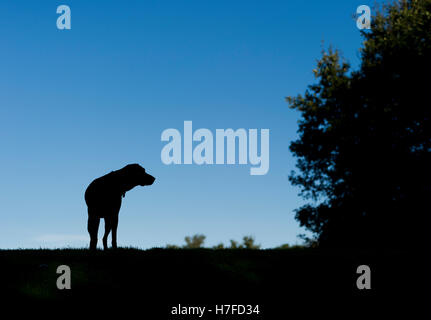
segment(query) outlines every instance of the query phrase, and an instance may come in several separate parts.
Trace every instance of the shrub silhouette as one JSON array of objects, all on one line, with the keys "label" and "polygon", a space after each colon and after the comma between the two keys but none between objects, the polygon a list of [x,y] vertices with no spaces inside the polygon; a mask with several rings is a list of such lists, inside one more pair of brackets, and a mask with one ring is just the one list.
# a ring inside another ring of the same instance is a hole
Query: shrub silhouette
[{"label": "shrub silhouette", "polygon": [[255,244],[255,239],[253,237],[249,236],[245,236],[244,235],[243,240],[242,248],[249,249],[260,249],[260,245],[259,244]]},{"label": "shrub silhouette", "polygon": [[[243,241],[244,242],[240,243],[235,240],[231,239],[230,242],[230,246],[225,248],[232,249],[260,249],[260,245],[254,243],[254,238],[250,236],[245,236],[243,237]],[[218,246],[217,244],[217,248],[224,248],[223,244],[219,244]]]},{"label": "shrub silhouette", "polygon": [[230,241],[230,246],[228,247],[224,247],[223,243],[221,243],[213,247],[215,249],[260,249],[260,245],[259,244],[255,244],[255,240],[254,237],[250,236],[245,236],[244,235],[242,244],[241,244],[236,241],[232,239]]},{"label": "shrub silhouette", "polygon": [[182,247],[189,249],[200,248],[202,247],[205,240],[206,236],[202,234],[196,234],[191,237],[187,236],[186,235],[185,240],[186,244]]},{"label": "shrub silhouette", "polygon": [[230,241],[230,248],[233,249],[238,249],[240,246],[237,241],[236,241],[232,239]]},{"label": "shrub silhouette", "polygon": [[215,250],[220,249],[225,249],[225,248],[223,243],[220,243],[218,244],[214,246],[213,245],[213,249],[217,249]]},{"label": "shrub silhouette", "polygon": [[[254,237],[250,236],[244,236],[242,244],[241,244],[234,240],[230,240],[230,247],[225,247],[223,243],[220,243],[212,247],[214,249],[260,249],[260,245],[255,243]],[[205,241],[206,236],[202,234],[196,234],[192,236],[186,236],[185,239],[186,244],[181,247],[176,245],[168,244],[167,243],[166,248],[171,249],[181,249],[179,248],[190,249],[202,248]]]}]

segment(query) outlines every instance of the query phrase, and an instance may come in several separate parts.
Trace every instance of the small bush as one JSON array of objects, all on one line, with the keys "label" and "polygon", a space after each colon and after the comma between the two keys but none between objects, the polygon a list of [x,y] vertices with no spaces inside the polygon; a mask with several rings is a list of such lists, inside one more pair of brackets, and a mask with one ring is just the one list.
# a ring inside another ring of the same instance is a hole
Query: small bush
[{"label": "small bush", "polygon": [[206,236],[202,234],[196,234],[191,237],[187,236],[186,235],[185,240],[186,244],[183,247],[183,248],[190,249],[202,248],[205,240]]}]

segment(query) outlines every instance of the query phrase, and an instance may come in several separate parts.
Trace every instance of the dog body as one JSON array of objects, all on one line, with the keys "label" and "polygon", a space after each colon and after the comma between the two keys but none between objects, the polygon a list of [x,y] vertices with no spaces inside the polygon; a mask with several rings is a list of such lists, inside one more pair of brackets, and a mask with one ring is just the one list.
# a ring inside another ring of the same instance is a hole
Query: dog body
[{"label": "dog body", "polygon": [[146,173],[144,168],[137,164],[130,164],[121,169],[112,172],[94,180],[87,188],[85,194],[85,199],[88,209],[88,231],[90,235],[90,249],[96,249],[97,243],[97,235],[100,221],[100,217],[105,219],[105,233],[103,239],[103,243],[104,249],[107,249],[107,237],[112,230],[112,247],[117,248],[117,234],[118,218],[122,200],[126,192],[139,185],[140,186],[152,185],[156,181],[154,177]]}]

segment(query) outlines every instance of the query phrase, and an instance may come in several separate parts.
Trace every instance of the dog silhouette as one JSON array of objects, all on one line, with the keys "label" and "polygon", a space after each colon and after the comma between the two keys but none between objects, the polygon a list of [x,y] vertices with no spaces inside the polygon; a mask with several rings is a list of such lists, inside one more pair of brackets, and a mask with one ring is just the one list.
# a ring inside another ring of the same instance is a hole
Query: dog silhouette
[{"label": "dog silhouette", "polygon": [[85,195],[85,199],[88,209],[88,231],[90,235],[90,250],[95,250],[97,245],[97,240],[100,218],[104,218],[105,222],[105,232],[103,238],[103,246],[106,251],[107,247],[107,237],[112,230],[112,248],[117,248],[117,234],[118,218],[122,200],[126,192],[137,186],[146,186],[151,185],[156,181],[154,177],[146,173],[145,169],[138,164],[129,164],[123,168],[105,175],[92,181],[86,190]]}]

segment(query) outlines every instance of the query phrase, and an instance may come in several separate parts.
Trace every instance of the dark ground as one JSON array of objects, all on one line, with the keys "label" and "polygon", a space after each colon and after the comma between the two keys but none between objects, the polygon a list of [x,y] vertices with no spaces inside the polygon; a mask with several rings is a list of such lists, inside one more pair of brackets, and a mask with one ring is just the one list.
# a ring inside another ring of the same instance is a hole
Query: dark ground
[{"label": "dark ground", "polygon": [[[1,292],[3,305],[11,307],[18,305],[14,312],[18,314],[36,307],[47,312],[54,307],[67,312],[88,313],[88,306],[98,312],[131,311],[141,319],[198,319],[198,316],[176,316],[170,315],[173,306],[181,305],[210,307],[216,304],[259,304],[260,315],[217,316],[206,314],[202,319],[287,319],[291,311],[296,309],[304,314],[318,311],[322,305],[327,310],[338,310],[341,304],[363,309],[388,297],[409,295],[418,283],[413,270],[413,255],[395,251],[358,251],[311,249],[297,249],[274,250],[153,249],[149,250],[123,249],[112,251],[91,253],[84,249],[42,250],[0,250]],[[363,263],[371,267],[371,290],[358,290],[356,286],[356,268]],[[71,290],[58,290],[56,286],[57,275],[56,270],[59,265],[68,265],[71,269]]]}]

